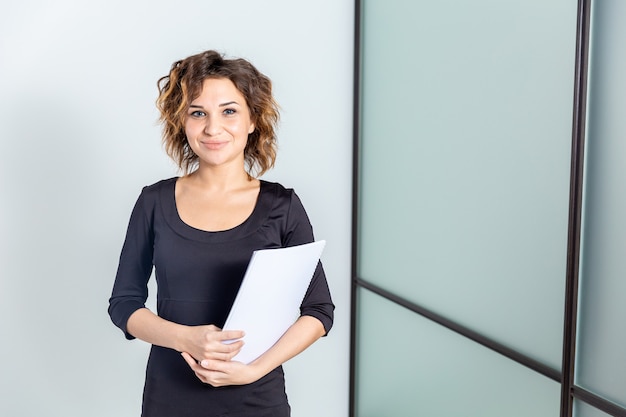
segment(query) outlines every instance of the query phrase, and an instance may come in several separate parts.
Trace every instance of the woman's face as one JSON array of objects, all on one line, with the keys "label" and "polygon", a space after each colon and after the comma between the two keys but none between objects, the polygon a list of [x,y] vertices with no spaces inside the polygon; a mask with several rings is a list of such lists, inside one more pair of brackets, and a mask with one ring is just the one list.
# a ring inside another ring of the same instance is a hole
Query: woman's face
[{"label": "woman's face", "polygon": [[244,150],[246,146],[248,135],[254,131],[255,127],[251,120],[249,109],[245,98],[230,80],[226,78],[209,78],[204,80],[200,95],[191,102],[187,112],[185,124],[185,131],[190,147],[199,158],[200,167],[205,166],[217,167],[222,166],[244,166]]}]

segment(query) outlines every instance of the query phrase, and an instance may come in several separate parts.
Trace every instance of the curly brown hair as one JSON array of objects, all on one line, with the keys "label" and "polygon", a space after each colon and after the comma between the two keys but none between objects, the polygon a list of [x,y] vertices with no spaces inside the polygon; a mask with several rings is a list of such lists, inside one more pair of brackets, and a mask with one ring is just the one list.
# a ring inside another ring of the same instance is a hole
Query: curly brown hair
[{"label": "curly brown hair", "polygon": [[279,119],[279,108],[272,94],[272,84],[269,78],[257,70],[251,63],[244,59],[227,59],[221,54],[213,50],[209,50],[172,63],[170,73],[157,81],[159,96],[156,103],[161,115],[159,120],[163,125],[163,143],[166,151],[184,173],[189,173],[197,166],[198,157],[188,144],[185,132],[185,124],[188,108],[191,102],[200,95],[204,79],[210,78],[228,78],[242,94],[246,100],[255,129],[249,136],[244,152],[244,157],[249,175],[255,174],[260,176],[274,166],[277,146],[275,129]]}]

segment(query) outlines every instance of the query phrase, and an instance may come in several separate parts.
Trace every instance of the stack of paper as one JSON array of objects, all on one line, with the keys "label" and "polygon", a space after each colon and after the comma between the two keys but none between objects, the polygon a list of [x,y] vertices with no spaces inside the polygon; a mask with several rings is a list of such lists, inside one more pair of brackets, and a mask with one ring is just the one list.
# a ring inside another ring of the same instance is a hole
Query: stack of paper
[{"label": "stack of paper", "polygon": [[223,330],[243,330],[245,334],[243,348],[233,359],[247,364],[259,357],[273,345],[298,318],[300,306],[315,270],[326,242],[322,240],[316,242],[285,248],[258,250],[253,253],[240,288],[224,326]]}]

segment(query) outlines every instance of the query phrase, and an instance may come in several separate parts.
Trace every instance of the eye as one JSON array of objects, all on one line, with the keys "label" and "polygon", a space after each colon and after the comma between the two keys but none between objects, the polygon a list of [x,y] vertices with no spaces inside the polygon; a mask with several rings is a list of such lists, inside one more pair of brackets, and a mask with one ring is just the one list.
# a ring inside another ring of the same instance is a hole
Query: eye
[{"label": "eye", "polygon": [[202,111],[198,110],[195,110],[189,113],[189,114],[191,117],[198,118],[206,116],[206,113]]},{"label": "eye", "polygon": [[223,113],[226,115],[234,115],[236,112],[236,110],[231,108],[228,108],[223,111]]}]

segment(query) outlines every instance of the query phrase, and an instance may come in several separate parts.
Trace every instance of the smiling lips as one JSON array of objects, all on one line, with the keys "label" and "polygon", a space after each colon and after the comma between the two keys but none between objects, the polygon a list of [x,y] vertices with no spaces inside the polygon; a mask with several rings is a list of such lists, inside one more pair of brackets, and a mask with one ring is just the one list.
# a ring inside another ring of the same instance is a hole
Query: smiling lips
[{"label": "smiling lips", "polygon": [[225,146],[228,142],[226,141],[201,141],[201,144],[206,148],[210,150],[218,150]]}]

